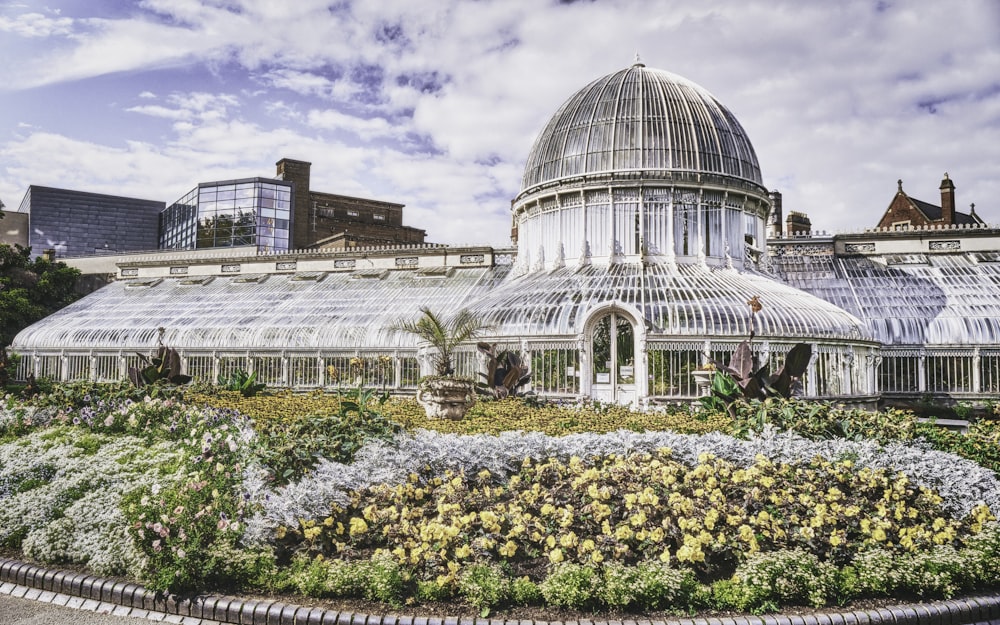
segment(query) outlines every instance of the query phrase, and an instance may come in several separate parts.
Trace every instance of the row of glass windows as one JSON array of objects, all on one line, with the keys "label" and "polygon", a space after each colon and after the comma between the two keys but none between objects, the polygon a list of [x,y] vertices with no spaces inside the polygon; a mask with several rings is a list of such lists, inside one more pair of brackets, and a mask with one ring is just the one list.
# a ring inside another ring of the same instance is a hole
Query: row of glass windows
[{"label": "row of glass windows", "polygon": [[162,212],[160,223],[160,247],[166,249],[197,249],[254,245],[261,251],[290,249],[291,197],[291,185],[270,181],[256,180],[254,181],[197,187]]},{"label": "row of glass windows", "polygon": [[[255,372],[261,382],[273,387],[314,388],[361,385],[386,389],[406,390],[415,388],[420,378],[420,366],[414,353],[400,351],[359,355],[355,353],[334,353],[318,355],[221,355],[192,353],[184,357],[185,371],[197,380],[212,383],[239,370]],[[583,375],[587,375],[594,384],[606,383],[614,379],[620,384],[633,384],[638,373],[630,334],[625,341],[614,341],[610,337],[622,337],[606,328],[595,333],[593,346],[595,366],[585,373],[576,342],[556,342],[531,346],[524,356],[530,364],[530,390],[548,396],[576,396],[581,392]],[[698,396],[699,390],[693,373],[705,363],[704,345],[692,343],[677,344],[651,343],[646,356],[646,374],[650,397],[688,399]],[[122,379],[128,369],[142,364],[137,354],[111,354],[25,357],[17,374],[22,379],[30,372],[37,377],[68,381],[85,380],[108,382]],[[835,350],[818,353],[816,362],[802,381],[802,390],[810,396],[870,395],[867,379],[868,364],[863,356],[852,360],[845,352]],[[473,349],[462,349],[456,354],[455,367],[458,375],[479,378],[480,356]],[[1000,389],[1000,356],[994,356],[985,366],[991,373],[984,391]],[[727,362],[735,345],[727,343],[713,343],[709,353],[712,361]],[[773,344],[767,356],[775,367],[780,365],[789,346]],[[891,362],[883,361],[880,380],[884,382],[890,377],[886,372],[897,370]],[[968,372],[968,363],[954,365],[954,372]],[[947,392],[956,392],[963,389],[935,388]],[[500,346],[517,351],[518,345]],[[939,375],[939,366],[930,375]]]}]

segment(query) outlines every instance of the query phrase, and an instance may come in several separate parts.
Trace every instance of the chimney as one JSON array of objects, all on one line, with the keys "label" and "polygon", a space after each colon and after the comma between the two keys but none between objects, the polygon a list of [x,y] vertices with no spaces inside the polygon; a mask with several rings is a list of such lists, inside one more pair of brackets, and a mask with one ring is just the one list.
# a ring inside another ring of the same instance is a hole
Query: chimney
[{"label": "chimney", "polygon": [[303,249],[312,243],[309,234],[310,212],[311,205],[310,196],[310,178],[311,162],[283,158],[276,163],[278,178],[284,181],[292,182],[293,186],[292,211],[292,228],[290,244],[290,249]]},{"label": "chimney", "polygon": [[791,211],[786,220],[786,233],[788,237],[801,236],[811,236],[811,221],[806,214],[795,211]]},{"label": "chimney", "polygon": [[955,221],[955,187],[947,172],[946,172],[940,186],[941,196],[941,220],[944,225],[954,225]]},{"label": "chimney", "polygon": [[783,234],[783,220],[782,197],[780,191],[772,191],[769,195],[771,202],[771,209],[768,217],[767,238],[782,238]]}]

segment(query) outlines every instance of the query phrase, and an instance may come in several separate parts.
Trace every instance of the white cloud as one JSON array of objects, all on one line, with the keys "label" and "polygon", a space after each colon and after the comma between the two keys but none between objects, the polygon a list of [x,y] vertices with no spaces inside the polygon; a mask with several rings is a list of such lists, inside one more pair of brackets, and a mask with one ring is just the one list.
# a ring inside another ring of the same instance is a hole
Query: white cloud
[{"label": "white cloud", "polygon": [[38,13],[26,13],[12,18],[0,16],[0,32],[7,32],[24,37],[35,38],[43,38],[55,36],[65,36],[72,32],[73,20],[69,18],[51,17]]},{"label": "white cloud", "polygon": [[[136,86],[112,97],[136,103],[124,111],[150,122],[126,135],[84,140],[64,125],[61,136],[23,129],[52,128],[55,122],[24,113],[0,113],[0,146],[7,169],[0,172],[0,198],[22,191],[33,171],[113,190],[116,184],[86,162],[90,157],[129,173],[129,188],[171,189],[170,198],[199,181],[268,174],[282,155],[312,161],[316,188],[406,203],[406,223],[426,228],[431,241],[506,243],[510,200],[518,191],[522,166],[534,138],[562,102],[593,79],[628,66],[637,51],[648,66],[669,70],[701,84],[735,112],[755,145],[767,186],[783,191],[785,210],[807,211],[818,229],[840,229],[873,224],[891,198],[898,177],[912,195],[934,203],[941,175],[947,170],[956,184],[961,207],[974,200],[985,218],[1000,222],[1000,183],[993,170],[1000,157],[1000,9],[990,0],[973,0],[957,5],[929,0],[892,3],[734,0],[708,4],[669,0],[560,4],[521,0],[471,2],[377,0],[331,5],[327,0],[202,2],[194,0],[146,0],[122,17],[35,18],[5,13],[0,28],[60,38],[50,51],[1,43],[23,75],[0,69],[0,83],[20,98],[17,84],[49,85],[54,95],[62,84],[113,75]],[[64,116],[79,114],[81,130],[107,111],[61,109]],[[158,134],[156,119],[172,123],[168,134]]]}]

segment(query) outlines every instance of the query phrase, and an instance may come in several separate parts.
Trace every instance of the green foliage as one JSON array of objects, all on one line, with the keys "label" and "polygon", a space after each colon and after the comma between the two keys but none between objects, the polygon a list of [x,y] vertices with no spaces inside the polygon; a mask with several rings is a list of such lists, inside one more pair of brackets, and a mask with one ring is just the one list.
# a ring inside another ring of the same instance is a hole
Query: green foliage
[{"label": "green foliage", "polygon": [[961,551],[950,545],[935,545],[927,550],[914,553],[899,554],[886,549],[875,549],[860,553],[841,573],[841,594],[848,599],[867,597],[912,596],[942,598],[950,598],[963,589],[974,586],[981,578],[976,568],[981,561],[972,550]]},{"label": "green foliage", "polygon": [[545,600],[549,605],[566,608],[581,609],[587,608],[595,605],[601,581],[600,575],[594,567],[572,563],[561,563],[552,567],[548,575],[539,586],[540,591]]},{"label": "green foliage", "polygon": [[[321,557],[310,558],[299,555],[295,557],[284,573],[278,575],[273,587],[279,590],[290,590],[313,597],[359,598],[395,606],[401,605],[405,593],[409,588],[402,569],[392,560],[380,555],[364,560],[325,559]],[[426,585],[426,592],[432,592]]]},{"label": "green foliage", "polygon": [[980,465],[1000,474],[1000,421],[992,420],[981,420],[971,424],[967,433],[956,432],[930,423],[916,423],[914,436],[923,438],[930,442],[936,449],[949,452],[973,461]]},{"label": "green foliage", "polygon": [[709,399],[701,402],[706,408],[717,409],[723,406],[729,408],[739,401],[762,400],[772,397],[790,398],[799,379],[804,374],[811,356],[811,346],[803,343],[796,344],[787,354],[783,365],[778,371],[771,374],[768,362],[758,367],[749,341],[742,341],[734,352],[728,365],[716,364],[717,370],[713,378]]},{"label": "green foliage", "polygon": [[20,330],[75,301],[80,296],[74,291],[80,272],[60,262],[53,262],[41,257],[31,260],[31,248],[0,244],[0,345],[9,345]]},{"label": "green foliage", "polygon": [[827,402],[818,402],[772,398],[762,401],[741,402],[733,405],[731,434],[742,437],[762,431],[766,424],[783,431],[793,431],[806,438],[817,440],[840,438],[855,440],[869,439],[882,442],[913,440],[917,425],[914,413],[889,408],[879,411],[841,408]]},{"label": "green foliage", "polygon": [[674,569],[665,564],[649,562],[644,562],[634,566],[628,566],[613,562],[603,565],[603,582],[599,592],[601,599],[606,606],[613,609],[630,609],[644,611],[691,606],[694,598],[694,593],[698,585],[694,575],[689,569]]},{"label": "green foliage", "polygon": [[448,319],[434,313],[427,307],[423,307],[419,318],[415,321],[404,321],[394,325],[393,330],[412,334],[429,343],[435,349],[434,360],[435,374],[442,376],[451,376],[454,372],[452,361],[454,351],[459,345],[476,337],[489,328],[487,324],[467,309],[463,309]]},{"label": "green foliage", "polygon": [[[129,368],[128,379],[138,388],[168,384],[179,385],[191,382],[191,376],[181,373],[182,363],[179,353],[172,348],[166,346],[161,343],[158,348],[156,355],[152,357],[148,357],[142,354],[136,354],[146,363],[146,366]],[[159,328],[162,336],[164,328]]]},{"label": "green foliage", "polygon": [[[141,389],[127,382],[98,383],[86,381],[42,385],[38,392],[25,402],[27,405],[65,409],[79,409],[87,407],[118,405],[127,401],[138,402],[143,400],[148,389]],[[165,389],[159,397],[178,399],[181,394],[179,390]]]},{"label": "green foliage", "polygon": [[477,390],[480,394],[499,399],[516,396],[519,388],[530,382],[531,375],[528,366],[516,352],[506,350],[496,351],[496,344],[491,344],[481,342],[477,344],[478,351],[487,357],[487,372],[478,374],[485,379],[477,385]]},{"label": "green foliage", "polygon": [[415,584],[414,595],[414,600],[418,603],[423,603],[444,601],[450,599],[453,595],[453,590],[451,586],[440,582],[436,580],[417,580]]},{"label": "green foliage", "polygon": [[511,583],[506,573],[497,564],[472,564],[463,571],[458,580],[458,589],[460,596],[480,612],[481,616],[487,616],[491,608],[502,605],[509,600],[511,592]]},{"label": "green foliage", "polygon": [[238,426],[239,416],[211,410],[187,412],[184,421],[179,423],[179,410],[169,402],[153,402],[173,411],[160,419],[174,419],[165,433],[175,438],[176,445],[186,456],[184,478],[167,485],[138,489],[125,496],[123,508],[138,547],[148,562],[146,583],[153,589],[177,592],[199,588],[218,581],[219,567],[233,559],[212,560],[211,554],[232,553],[242,533],[242,521],[246,503],[239,489],[247,459],[246,443]]},{"label": "green foliage", "polygon": [[356,451],[368,441],[378,438],[389,438],[400,430],[400,426],[383,416],[379,409],[388,397],[369,389],[352,389],[339,394],[337,402],[332,404],[333,414],[307,412],[289,419],[261,419],[256,422],[257,436],[254,453],[268,468],[279,483],[286,483],[300,478],[311,470],[321,458],[346,463],[351,461]]},{"label": "green foliage", "polygon": [[218,384],[222,389],[241,393],[245,397],[253,397],[266,388],[266,384],[256,382],[257,372],[249,374],[243,369],[238,369],[227,377],[221,374],[218,376]]},{"label": "green foliage", "polygon": [[836,570],[832,565],[820,561],[815,555],[799,549],[752,554],[737,568],[731,579],[716,583],[713,587],[713,596],[718,608],[759,613],[776,610],[783,605],[806,605],[821,607],[836,594]]},{"label": "green foliage", "polygon": [[536,583],[526,576],[515,577],[511,582],[510,600],[513,605],[519,606],[536,605],[542,603],[543,597],[540,589]]}]

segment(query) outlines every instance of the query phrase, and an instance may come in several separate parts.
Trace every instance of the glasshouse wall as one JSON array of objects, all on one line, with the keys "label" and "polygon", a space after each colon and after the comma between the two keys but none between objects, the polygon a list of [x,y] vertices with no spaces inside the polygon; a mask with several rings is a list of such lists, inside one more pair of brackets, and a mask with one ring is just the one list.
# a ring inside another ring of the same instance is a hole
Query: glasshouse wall
[{"label": "glasshouse wall", "polygon": [[[271,387],[301,390],[346,387],[362,385],[404,394],[414,391],[421,376],[428,372],[427,354],[418,350],[383,350],[379,351],[298,352],[289,350],[266,352],[181,351],[184,372],[201,382],[214,383],[238,371],[257,374],[257,380]],[[815,344],[813,359],[802,381],[801,394],[807,397],[868,397],[877,394],[876,381],[888,384],[887,369],[899,372],[892,389],[916,387],[922,393],[941,387],[922,386],[906,376],[948,370],[950,377],[943,378],[951,389],[964,369],[948,360],[931,359],[921,367],[904,368],[900,357],[883,358],[877,380],[875,365],[879,364],[875,347]],[[726,363],[738,343],[734,341],[674,341],[652,340],[619,373],[626,371],[623,383],[636,383],[641,389],[638,398],[642,403],[693,399],[703,393],[694,374],[711,361]],[[541,396],[557,398],[578,398],[603,374],[600,365],[584,370],[579,340],[513,341],[496,345],[498,350],[517,351],[530,366],[531,378],[526,390]],[[111,382],[127,379],[128,369],[145,364],[139,354],[127,351],[76,353],[62,352],[26,354],[19,363],[18,379],[33,377],[67,382],[78,381]],[[482,381],[486,361],[471,344],[456,351],[456,374]],[[753,347],[760,363],[769,362],[773,371],[781,366],[785,354],[794,346],[791,342],[759,341]],[[984,381],[983,389],[1000,387],[1000,352],[977,360],[989,376],[974,376]],[[637,373],[646,370],[644,382]]]}]

